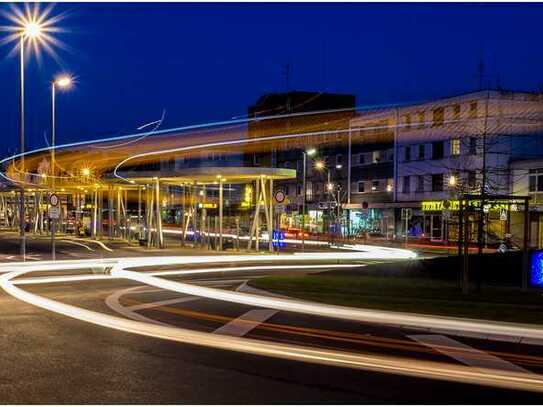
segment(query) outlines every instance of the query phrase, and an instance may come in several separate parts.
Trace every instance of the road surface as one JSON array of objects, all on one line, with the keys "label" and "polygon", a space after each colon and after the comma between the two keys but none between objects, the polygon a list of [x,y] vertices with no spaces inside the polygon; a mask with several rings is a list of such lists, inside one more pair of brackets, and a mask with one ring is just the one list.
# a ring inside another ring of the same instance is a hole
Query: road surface
[{"label": "road surface", "polygon": [[[0,402],[5,403],[171,403],[440,403],[534,403],[543,401],[542,393],[506,389],[346,368],[267,357],[147,337],[95,325],[35,307],[2,292],[0,298],[2,317],[0,332],[3,360],[0,376]],[[110,315],[219,335],[262,340],[283,345],[300,345],[326,350],[354,352],[358,354],[405,358],[425,363],[429,361],[479,369],[493,367],[513,372],[543,373],[543,360],[540,347],[435,334],[372,324],[351,322],[255,307],[182,294],[145,285],[137,281],[109,280],[20,285],[27,291],[68,304]],[[170,280],[229,290],[247,290],[247,280],[272,273],[307,273],[307,269],[266,270],[264,265],[244,263],[245,267],[258,266],[251,270],[163,277]],[[228,262],[213,267],[232,267],[236,263]],[[31,273],[31,277],[47,275],[47,273]]]}]

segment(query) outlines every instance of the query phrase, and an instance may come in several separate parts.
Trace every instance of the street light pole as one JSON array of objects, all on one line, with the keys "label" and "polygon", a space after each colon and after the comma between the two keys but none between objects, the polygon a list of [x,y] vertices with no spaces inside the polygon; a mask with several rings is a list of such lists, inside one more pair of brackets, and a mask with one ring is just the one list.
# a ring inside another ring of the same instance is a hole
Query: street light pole
[{"label": "street light pole", "polygon": [[[52,195],[55,191],[55,153],[56,131],[56,111],[55,107],[56,99],[56,82],[57,81],[53,80],[51,88],[52,107],[51,114],[51,122],[52,126],[51,137],[51,165],[52,187]],[[52,260],[55,261],[56,259],[56,247],[55,243],[56,227],[56,219],[50,218],[51,226],[51,250]]]},{"label": "street light pole", "polygon": [[25,141],[25,125],[24,120],[25,116],[24,111],[24,42],[25,34],[23,33],[20,40],[20,130],[21,174],[22,178],[20,194],[20,236],[21,240],[20,245],[20,252],[23,262],[26,261],[26,238],[25,231],[26,227],[25,212],[25,195],[24,188],[25,176],[24,163]]},{"label": "street light pole", "polygon": [[[51,165],[52,187],[52,193],[55,193],[55,180],[56,172],[55,157],[56,135],[56,90],[57,86],[62,89],[68,88],[72,83],[72,79],[69,75],[64,75],[53,79],[51,87],[51,128],[52,126],[51,134]],[[57,220],[55,219],[50,219],[51,225],[51,240],[52,260],[56,261],[56,247],[55,240]]]}]

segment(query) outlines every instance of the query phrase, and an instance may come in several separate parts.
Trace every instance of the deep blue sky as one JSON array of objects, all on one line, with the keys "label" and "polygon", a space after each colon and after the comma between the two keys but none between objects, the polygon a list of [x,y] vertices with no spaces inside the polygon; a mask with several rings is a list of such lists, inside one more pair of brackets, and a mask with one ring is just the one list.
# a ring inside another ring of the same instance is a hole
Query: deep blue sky
[{"label": "deep blue sky", "polygon": [[[508,89],[536,91],[543,85],[542,21],[543,5],[483,4],[262,4],[63,4],[55,6],[55,13],[68,12],[60,26],[70,31],[57,35],[71,50],[59,52],[61,65],[45,54],[40,65],[31,57],[27,70],[27,133],[29,148],[44,146],[43,131],[49,132],[49,80],[56,73],[66,69],[77,76],[77,87],[58,97],[58,143],[128,133],[142,124],[159,118],[163,108],[168,112],[164,127],[221,120],[245,114],[248,105],[264,92],[285,90],[283,65],[291,64],[291,89],[355,93],[359,105],[396,103],[420,100],[474,90],[478,87],[477,68],[483,48],[487,75],[494,86],[499,71],[502,86]],[[0,47],[0,132],[3,141],[0,154],[9,146],[18,147],[18,60],[7,56],[13,45]]]}]

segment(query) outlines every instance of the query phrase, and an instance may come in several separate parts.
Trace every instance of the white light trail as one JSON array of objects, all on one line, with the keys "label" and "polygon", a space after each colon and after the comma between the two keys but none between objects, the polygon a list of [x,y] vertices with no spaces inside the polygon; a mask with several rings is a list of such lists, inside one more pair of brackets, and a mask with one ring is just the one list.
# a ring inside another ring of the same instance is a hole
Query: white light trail
[{"label": "white light trail", "polygon": [[27,292],[17,287],[12,280],[28,271],[14,271],[0,277],[0,284],[6,292],[23,301],[59,314],[116,330],[180,342],[232,351],[306,362],[386,373],[491,386],[513,389],[543,392],[543,376],[520,372],[506,372],[490,369],[474,369],[464,366],[441,362],[424,361],[392,356],[368,355],[322,349],[207,333],[131,320],[84,309],[66,304]]},{"label": "white light trail", "polygon": [[[543,345],[543,330],[527,325],[488,321],[484,321],[387,311],[344,307],[290,299],[281,299],[263,296],[215,289],[170,281],[149,274],[128,271],[133,268],[233,262],[305,261],[320,260],[358,260],[372,258],[367,254],[361,252],[349,253],[308,253],[292,255],[236,255],[156,257],[109,259],[105,259],[97,264],[95,260],[67,261],[54,263],[48,262],[36,262],[29,265],[22,263],[13,263],[9,266],[0,266],[0,272],[7,270],[44,271],[74,269],[89,267],[110,269],[112,277],[123,278],[141,282],[164,289],[188,294],[197,295],[213,299],[288,311],[368,323],[380,324],[408,328],[467,336],[473,336]],[[377,248],[376,256],[390,255],[395,249]],[[187,269],[187,275],[198,271]],[[234,272],[237,268],[229,268],[228,272]],[[169,273],[169,270],[154,273]],[[184,271],[175,270],[176,275]],[[214,268],[208,272],[214,272],[218,269]]]}]

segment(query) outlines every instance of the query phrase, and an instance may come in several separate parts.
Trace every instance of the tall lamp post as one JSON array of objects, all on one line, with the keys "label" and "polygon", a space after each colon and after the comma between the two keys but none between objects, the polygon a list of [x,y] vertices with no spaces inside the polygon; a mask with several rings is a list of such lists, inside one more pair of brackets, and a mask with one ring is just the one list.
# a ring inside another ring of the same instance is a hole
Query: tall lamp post
[{"label": "tall lamp post", "polygon": [[306,206],[306,176],[307,160],[307,156],[313,157],[317,152],[315,148],[311,148],[303,151],[303,175],[302,186],[303,190],[302,195],[303,199],[302,204],[302,251],[305,251],[305,228]]},{"label": "tall lamp post", "polygon": [[[52,193],[55,193],[55,177],[56,173],[55,168],[55,156],[56,134],[56,88],[62,89],[66,89],[70,87],[72,83],[71,77],[67,75],[63,75],[53,79],[51,86],[51,125],[52,129],[51,136],[51,166],[52,188]],[[52,260],[56,261],[56,247],[55,243],[56,227],[57,219],[50,219],[51,225],[51,248]]]},{"label": "tall lamp post", "polygon": [[20,133],[21,173],[20,208],[20,235],[21,239],[20,244],[20,253],[23,261],[26,261],[26,236],[25,231],[26,227],[25,210],[25,190],[24,186],[25,178],[24,160],[25,146],[25,91],[25,66],[24,61],[25,57],[24,48],[26,39],[34,40],[39,38],[42,33],[42,26],[36,22],[25,22],[20,28],[20,38],[19,42],[20,60]]}]

